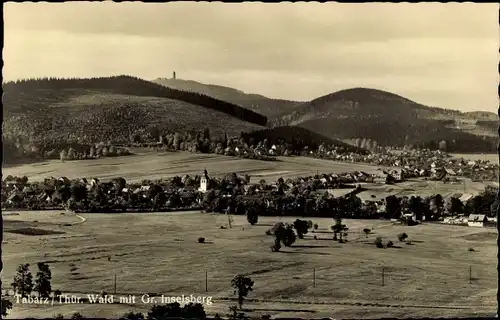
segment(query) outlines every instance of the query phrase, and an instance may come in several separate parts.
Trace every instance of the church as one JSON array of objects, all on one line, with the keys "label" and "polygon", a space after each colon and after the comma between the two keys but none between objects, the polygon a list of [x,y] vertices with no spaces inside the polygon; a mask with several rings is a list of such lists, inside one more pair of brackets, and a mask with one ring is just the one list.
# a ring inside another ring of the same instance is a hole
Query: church
[{"label": "church", "polygon": [[200,180],[200,187],[198,190],[201,192],[207,192],[210,186],[210,178],[209,178],[207,170],[205,169],[203,174]]}]

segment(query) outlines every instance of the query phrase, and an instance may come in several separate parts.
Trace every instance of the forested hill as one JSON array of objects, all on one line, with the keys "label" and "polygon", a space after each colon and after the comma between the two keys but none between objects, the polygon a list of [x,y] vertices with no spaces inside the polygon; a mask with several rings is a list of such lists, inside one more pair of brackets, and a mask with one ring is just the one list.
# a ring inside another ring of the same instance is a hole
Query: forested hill
[{"label": "forested hill", "polygon": [[122,75],[122,76],[81,79],[66,79],[50,78],[22,80],[3,84],[4,96],[4,113],[9,114],[32,112],[43,112],[43,107],[45,102],[61,100],[60,95],[64,94],[63,89],[66,94],[72,94],[67,90],[95,90],[117,94],[148,97],[167,98],[181,101],[219,111],[244,121],[253,123],[258,125],[265,126],[267,122],[267,117],[242,107],[230,102],[220,100],[200,93],[183,91],[170,88],[134,77]]},{"label": "forested hill", "polygon": [[76,145],[86,145],[110,141],[117,144],[127,144],[134,141],[158,141],[160,134],[198,132],[208,129],[213,136],[239,136],[242,131],[248,132],[265,128],[266,117],[233,104],[200,94],[171,89],[136,78],[125,76],[116,77],[85,79],[36,79],[5,83],[3,87],[3,133],[4,151],[9,153],[11,163],[17,163],[28,154],[42,155],[47,152]]},{"label": "forested hill", "polygon": [[158,84],[175,89],[200,93],[222,100],[237,104],[247,109],[254,111],[263,115],[270,119],[279,114],[290,111],[303,102],[294,101],[279,99],[274,99],[257,94],[247,93],[237,89],[218,85],[206,84],[190,80],[160,78],[152,81]]},{"label": "forested hill", "polygon": [[470,115],[459,111],[426,106],[392,93],[380,90],[365,88],[354,88],[331,93],[295,107],[292,111],[285,112],[272,121],[271,126],[298,126],[303,127],[330,138],[345,139],[367,138],[376,141],[379,145],[398,146],[411,145],[432,148],[436,148],[440,141],[446,141],[451,151],[469,152],[487,152],[496,150],[496,146],[498,138],[495,128],[495,123],[475,119]]}]

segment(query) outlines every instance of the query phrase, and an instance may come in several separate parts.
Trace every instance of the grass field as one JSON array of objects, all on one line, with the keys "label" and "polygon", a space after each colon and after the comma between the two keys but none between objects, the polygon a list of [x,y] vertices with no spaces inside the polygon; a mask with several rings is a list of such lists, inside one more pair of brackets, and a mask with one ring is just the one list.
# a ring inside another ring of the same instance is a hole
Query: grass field
[{"label": "grass field", "polygon": [[499,155],[496,153],[476,154],[457,154],[453,153],[450,155],[456,158],[463,158],[469,160],[478,160],[489,161],[493,163],[498,163],[499,161]]},{"label": "grass field", "polygon": [[[52,269],[53,288],[77,295],[98,294],[103,290],[113,294],[113,277],[117,276],[116,289],[118,295],[135,294],[139,298],[144,293],[170,295],[200,295],[213,297],[213,304],[204,306],[208,313],[227,313],[228,307],[235,304],[230,281],[237,274],[249,275],[256,282],[245,307],[250,315],[270,314],[274,316],[317,318],[328,316],[347,318],[446,316],[494,315],[496,311],[497,269],[496,230],[434,224],[406,227],[379,220],[344,220],[350,231],[346,244],[334,242],[329,228],[334,222],[330,219],[313,219],[319,226],[315,241],[311,233],[290,248],[285,248],[279,253],[271,253],[272,238],[264,234],[279,218],[261,217],[257,225],[251,227],[243,216],[235,216],[232,229],[220,229],[220,225],[227,225],[227,216],[196,213],[172,214],[159,213],[137,214],[86,214],[82,219],[69,213],[51,212],[20,212],[4,216],[5,227],[2,283],[9,285],[18,264],[28,262],[34,267],[39,261],[47,261]],[[145,311],[152,306],[137,301],[133,305],[105,304],[58,304],[43,306],[14,304],[10,317],[69,315],[77,311],[86,316],[113,317],[130,310]],[[65,232],[59,235],[29,236],[9,232],[27,227]],[[393,241],[397,248],[379,249],[371,244],[376,236]],[[398,244],[396,235],[406,231],[413,245]],[[365,228],[373,228],[373,234],[367,237],[361,232]],[[206,244],[197,244],[197,237],[206,237]],[[472,280],[469,284],[469,267],[472,271]],[[384,268],[384,285],[382,285],[382,268]],[[289,222],[294,218],[281,218]],[[468,252],[470,246],[477,251]]]},{"label": "grass field", "polygon": [[21,176],[25,175],[31,180],[41,180],[51,176],[58,177],[65,176],[69,178],[94,177],[104,180],[116,177],[123,177],[128,181],[140,181],[144,179],[156,179],[188,174],[193,175],[201,175],[205,167],[212,176],[224,175],[229,173],[248,174],[257,182],[261,179],[275,181],[280,177],[286,178],[313,175],[317,173],[331,173],[350,172],[358,170],[374,173],[379,172],[375,166],[349,163],[303,157],[280,157],[278,161],[262,161],[210,154],[195,154],[183,152],[169,152],[165,153],[145,152],[136,155],[123,157],[61,162],[60,160],[55,160],[4,168],[3,175]]}]

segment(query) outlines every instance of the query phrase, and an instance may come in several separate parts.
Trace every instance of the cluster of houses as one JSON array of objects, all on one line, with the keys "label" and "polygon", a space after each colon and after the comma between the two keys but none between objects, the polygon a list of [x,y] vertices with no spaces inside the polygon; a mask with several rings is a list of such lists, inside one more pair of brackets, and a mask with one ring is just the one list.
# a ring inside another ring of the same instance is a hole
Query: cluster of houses
[{"label": "cluster of houses", "polygon": [[[157,194],[163,194],[162,207],[191,209],[202,207],[203,200],[213,191],[217,191],[218,197],[235,199],[235,196],[243,196],[243,201],[263,199],[265,204],[269,209],[285,198],[289,198],[289,205],[297,202],[294,197],[302,197],[305,202],[316,202],[322,197],[339,198],[357,194],[364,190],[360,187],[365,183],[381,182],[382,177],[358,171],[354,172],[337,174],[318,174],[314,176],[289,179],[285,180],[281,178],[275,183],[268,184],[263,179],[257,183],[250,183],[250,176],[238,177],[235,173],[220,179],[211,178],[205,170],[201,176],[190,177],[189,175],[154,182],[145,180],[141,183],[128,183],[122,178],[114,179],[109,182],[102,182],[95,178],[88,180],[84,178],[71,180],[65,177],[57,179],[53,178],[46,179],[42,182],[28,183],[27,178],[18,178],[8,177],[2,181],[2,208],[18,208],[59,209],[67,203],[68,199],[73,198],[78,191],[76,186],[83,188],[94,202],[101,192],[108,203],[119,203],[130,208],[151,207],[157,200]],[[364,211],[382,215],[386,210],[385,198],[377,198],[373,194],[365,200],[360,194],[361,207]],[[452,224],[468,224],[472,226],[488,225],[492,220],[480,215],[466,218],[462,216],[455,218],[448,217],[441,222]],[[445,199],[453,197],[459,199],[464,205],[471,198],[472,194],[455,194]],[[402,210],[403,217],[410,220],[416,220],[415,214]],[[400,179],[404,179],[395,172],[388,172]]]},{"label": "cluster of houses", "polygon": [[[425,177],[438,180],[442,180],[446,182],[455,180],[455,176],[472,176],[491,177],[496,178],[498,174],[499,165],[485,160],[467,160],[463,158],[452,158],[446,153],[439,150],[435,151],[427,149],[415,150],[392,150],[389,148],[378,148],[378,151],[367,154],[363,154],[350,151],[346,151],[341,148],[337,147],[327,150],[324,146],[320,146],[317,150],[304,150],[304,155],[330,159],[338,161],[367,163],[381,166],[398,168],[397,172],[393,172],[395,180],[401,180],[405,177]],[[259,146],[252,151],[246,149],[242,146],[232,149],[228,148],[224,151],[227,155],[252,152],[261,155],[277,156],[278,155],[289,155],[286,149],[280,145],[272,145],[270,149],[266,150],[263,146]]]},{"label": "cluster of houses", "polygon": [[488,217],[483,214],[471,214],[468,216],[461,215],[452,217],[445,217],[441,222],[442,224],[461,225],[467,225],[471,227],[496,227],[497,219],[494,217]]}]

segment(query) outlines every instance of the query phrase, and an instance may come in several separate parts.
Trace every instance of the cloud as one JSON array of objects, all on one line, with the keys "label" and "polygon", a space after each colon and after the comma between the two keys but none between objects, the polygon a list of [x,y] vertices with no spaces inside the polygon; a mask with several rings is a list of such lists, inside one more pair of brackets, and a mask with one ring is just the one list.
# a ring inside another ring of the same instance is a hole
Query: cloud
[{"label": "cloud", "polygon": [[39,76],[105,76],[113,74],[131,74],[149,79],[170,75],[174,68],[181,77],[235,87],[244,91],[291,99],[306,100],[351,86],[372,86],[409,95],[416,101],[446,107],[470,109],[475,100],[484,109],[493,110],[497,108],[498,60],[499,34],[497,22],[498,8],[497,4],[449,3],[388,4],[380,3],[354,4],[322,3],[281,3],[277,4],[245,3],[232,4],[193,2],[175,2],[162,4],[97,2],[33,3],[5,3],[4,78],[9,79]]}]

